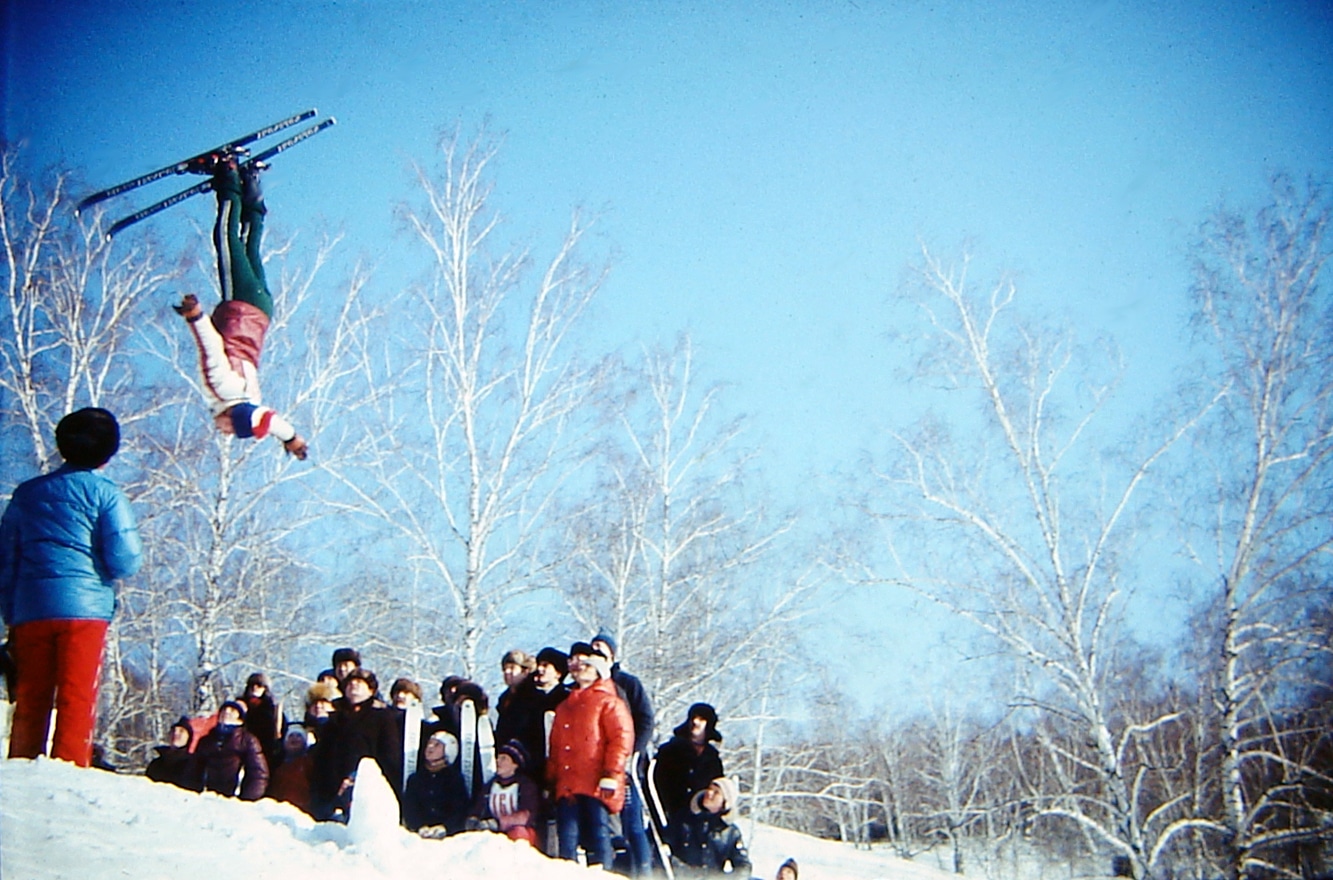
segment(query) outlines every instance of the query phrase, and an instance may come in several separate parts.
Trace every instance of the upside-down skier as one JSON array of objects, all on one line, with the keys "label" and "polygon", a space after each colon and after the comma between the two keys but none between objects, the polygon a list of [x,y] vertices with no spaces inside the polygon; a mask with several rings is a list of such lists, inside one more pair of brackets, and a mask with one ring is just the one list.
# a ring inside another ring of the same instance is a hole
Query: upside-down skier
[{"label": "upside-down skier", "polygon": [[215,154],[201,160],[198,170],[211,174],[218,205],[213,235],[222,299],[207,321],[195,294],[187,294],[174,308],[186,321],[198,348],[203,391],[213,413],[214,422],[219,432],[243,438],[278,438],[286,452],[304,461],[309,447],[289,421],[262,403],[257,367],[273,309],[273,299],[267,287],[260,252],[266,208],[258,179],[263,163],[249,162],[238,166],[235,155]]}]

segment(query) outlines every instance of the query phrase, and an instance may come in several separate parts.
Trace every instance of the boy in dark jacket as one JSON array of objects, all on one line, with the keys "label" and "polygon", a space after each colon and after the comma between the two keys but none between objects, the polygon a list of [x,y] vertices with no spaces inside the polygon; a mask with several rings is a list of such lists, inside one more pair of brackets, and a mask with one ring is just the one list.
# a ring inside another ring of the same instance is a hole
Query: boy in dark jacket
[{"label": "boy in dark jacket", "polygon": [[403,824],[410,830],[428,838],[440,838],[465,830],[469,801],[461,770],[458,765],[459,746],[457,738],[449,731],[439,730],[430,735],[425,744],[421,767],[407,780],[402,801]]},{"label": "boy in dark jacket", "polygon": [[214,792],[226,797],[235,797],[240,784],[240,799],[248,801],[260,800],[266,791],[269,775],[269,768],[258,739],[243,727],[245,712],[244,704],[234,701],[227,701],[219,708],[217,726],[200,741],[195,753],[198,790]]},{"label": "boy in dark jacket", "polygon": [[676,877],[706,877],[723,875],[729,862],[732,873],[738,876],[749,876],[751,864],[739,827],[726,818],[738,797],[738,788],[730,779],[723,777],[712,781],[707,788],[695,795],[687,808],[679,812],[673,817],[667,830]]},{"label": "boy in dark jacket", "polygon": [[182,716],[171,728],[168,733],[168,744],[154,747],[157,755],[147,766],[145,774],[150,780],[173,784],[183,788],[191,789],[191,778],[193,770],[193,758],[191,747],[193,736],[193,729],[187,716]]},{"label": "boy in dark jacket", "polygon": [[85,767],[91,764],[101,663],[106,631],[116,606],[115,580],[136,574],[142,562],[142,545],[128,500],[115,484],[96,472],[116,454],[121,436],[115,416],[103,408],[85,408],[64,416],[55,428],[56,443],[65,464],[54,472],[28,480],[16,488],[0,522],[0,617],[9,628],[9,650],[17,672],[9,758],[33,758],[45,753],[53,706],[58,711],[51,756]]}]

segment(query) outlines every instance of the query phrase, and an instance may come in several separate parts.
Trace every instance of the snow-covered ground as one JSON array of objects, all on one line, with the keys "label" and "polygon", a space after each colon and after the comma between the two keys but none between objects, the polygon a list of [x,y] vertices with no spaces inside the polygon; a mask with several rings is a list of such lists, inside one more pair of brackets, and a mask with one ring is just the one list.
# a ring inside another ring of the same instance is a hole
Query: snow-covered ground
[{"label": "snow-covered ground", "polygon": [[[404,878],[589,880],[587,869],[541,856],[529,847],[490,833],[467,833],[441,841],[423,840],[398,828],[395,822],[356,821],[348,826],[315,823],[296,809],[270,801],[247,803],[188,792],[139,777],[78,768],[60,761],[0,760],[0,877],[4,880],[47,880],[53,878],[163,880],[205,876],[274,880],[366,880]],[[772,878],[783,859],[794,856],[800,865],[801,880],[875,880],[944,880],[949,876],[930,867],[900,860],[883,851],[867,851],[761,825],[750,845],[756,877]],[[392,798],[390,790],[358,787],[364,816],[391,815],[393,808],[375,809],[377,799]]]}]

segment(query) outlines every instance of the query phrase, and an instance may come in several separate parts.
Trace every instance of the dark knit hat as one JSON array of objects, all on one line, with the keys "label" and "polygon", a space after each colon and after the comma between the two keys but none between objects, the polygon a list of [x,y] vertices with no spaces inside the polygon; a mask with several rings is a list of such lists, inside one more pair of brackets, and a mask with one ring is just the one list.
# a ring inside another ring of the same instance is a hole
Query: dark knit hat
[{"label": "dark knit hat", "polygon": [[794,879],[799,877],[798,866],[796,860],[793,858],[788,858],[779,866],[778,873],[779,878],[783,869],[790,868]]},{"label": "dark knit hat", "polygon": [[508,755],[515,763],[519,772],[525,769],[530,760],[529,753],[523,744],[517,739],[512,739],[497,748],[496,753]]},{"label": "dark knit hat", "polygon": [[568,660],[567,655],[555,648],[547,646],[540,650],[536,657],[536,663],[539,664],[545,663],[550,665],[558,671],[562,677],[566,675],[568,671]]},{"label": "dark knit hat", "polygon": [[354,662],[359,668],[361,664],[361,655],[356,649],[349,647],[338,648],[333,652],[331,664],[335,668],[341,663],[349,661]]},{"label": "dark knit hat", "polygon": [[378,680],[374,672],[360,666],[348,673],[344,681],[344,692],[348,683],[356,678],[366,683],[371,692],[372,696],[377,693],[379,689]]},{"label": "dark knit hat", "polygon": [[576,642],[571,647],[569,653],[570,658],[577,656],[581,657],[596,669],[600,677],[604,679],[610,677],[611,661],[604,653],[586,642]]},{"label": "dark knit hat", "polygon": [[223,709],[230,707],[234,707],[237,711],[241,719],[244,720],[247,714],[247,708],[243,701],[232,700],[228,700],[219,705],[219,719]]},{"label": "dark knit hat", "polygon": [[589,641],[593,643],[600,642],[605,643],[610,649],[613,655],[619,654],[617,642],[604,628]]},{"label": "dark knit hat", "polygon": [[254,672],[247,678],[246,687],[246,692],[255,685],[261,685],[267,690],[271,690],[271,684],[266,674],[262,672]]}]

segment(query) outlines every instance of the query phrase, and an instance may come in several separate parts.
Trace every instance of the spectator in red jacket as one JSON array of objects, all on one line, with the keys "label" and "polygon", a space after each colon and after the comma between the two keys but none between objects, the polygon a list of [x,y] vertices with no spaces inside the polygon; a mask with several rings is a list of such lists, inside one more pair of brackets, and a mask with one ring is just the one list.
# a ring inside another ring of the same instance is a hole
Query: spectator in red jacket
[{"label": "spectator in red jacket", "polygon": [[622,810],[626,793],[626,763],[633,749],[634,729],[630,712],[610,679],[611,659],[582,641],[571,646],[568,669],[576,687],[556,709],[546,770],[556,804],[559,857],[574,861],[581,840],[589,849],[589,862],[600,862],[607,871],[612,867],[613,854],[610,839],[609,816]]}]

